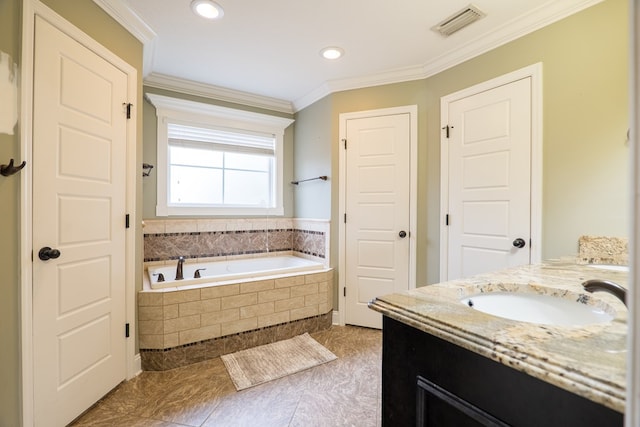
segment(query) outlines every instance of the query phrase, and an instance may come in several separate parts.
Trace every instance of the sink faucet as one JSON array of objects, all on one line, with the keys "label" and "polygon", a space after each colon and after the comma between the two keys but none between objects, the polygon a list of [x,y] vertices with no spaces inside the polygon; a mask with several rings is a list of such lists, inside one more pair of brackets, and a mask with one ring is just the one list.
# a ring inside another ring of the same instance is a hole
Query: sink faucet
[{"label": "sink faucet", "polygon": [[586,281],[582,283],[583,288],[588,292],[592,293],[598,291],[602,291],[607,292],[612,294],[622,301],[626,305],[626,291],[623,287],[616,283],[606,280],[592,279]]},{"label": "sink faucet", "polygon": [[175,280],[183,280],[183,271],[184,257],[182,256],[181,255],[178,259],[177,267],[176,271],[176,275]]}]

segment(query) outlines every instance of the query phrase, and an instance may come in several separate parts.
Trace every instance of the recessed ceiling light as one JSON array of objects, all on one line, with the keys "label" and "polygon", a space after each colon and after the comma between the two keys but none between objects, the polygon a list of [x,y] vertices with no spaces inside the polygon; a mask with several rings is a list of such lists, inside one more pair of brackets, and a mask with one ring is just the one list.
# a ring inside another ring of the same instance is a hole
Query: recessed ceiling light
[{"label": "recessed ceiling light", "polygon": [[222,7],[216,3],[210,0],[193,0],[191,3],[191,7],[194,12],[198,15],[207,19],[220,19],[224,14]]},{"label": "recessed ceiling light", "polygon": [[322,49],[320,53],[325,59],[334,60],[338,59],[339,58],[344,54],[344,50],[338,47],[327,47],[323,49]]}]

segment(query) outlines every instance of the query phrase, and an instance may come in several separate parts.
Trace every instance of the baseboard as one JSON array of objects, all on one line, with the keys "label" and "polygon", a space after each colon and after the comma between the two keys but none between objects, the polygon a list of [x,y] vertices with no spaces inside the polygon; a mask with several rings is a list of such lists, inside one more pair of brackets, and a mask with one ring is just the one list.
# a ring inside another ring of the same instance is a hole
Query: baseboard
[{"label": "baseboard", "polygon": [[335,325],[340,325],[340,320],[339,311],[335,310],[332,313],[332,324]]},{"label": "baseboard", "polygon": [[134,376],[135,376],[139,375],[142,371],[141,362],[141,357],[140,353],[136,353],[134,357],[133,364],[134,372]]}]

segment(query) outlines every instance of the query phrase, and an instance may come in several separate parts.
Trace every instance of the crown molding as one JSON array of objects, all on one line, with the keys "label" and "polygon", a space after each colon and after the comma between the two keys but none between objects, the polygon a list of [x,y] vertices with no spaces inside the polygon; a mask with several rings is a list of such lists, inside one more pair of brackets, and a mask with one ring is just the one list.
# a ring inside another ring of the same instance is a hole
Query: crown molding
[{"label": "crown molding", "polygon": [[175,116],[177,112],[186,114],[188,118],[197,115],[204,116],[208,118],[222,119],[234,123],[239,122],[241,123],[250,122],[273,131],[274,129],[283,132],[285,128],[294,122],[294,119],[254,112],[241,110],[215,105],[150,93],[148,93],[144,96],[156,107],[156,114],[160,116],[164,115]]},{"label": "crown molding", "polygon": [[469,43],[463,45],[453,51],[432,59],[420,66],[407,68],[355,78],[331,80],[322,84],[312,91],[293,102],[295,111],[299,111],[331,93],[342,91],[422,79],[430,77],[498,47],[597,4],[605,0],[586,0],[576,3],[566,0],[561,1],[548,1],[532,11],[525,16],[508,22],[484,36]]},{"label": "crown molding", "polygon": [[313,90],[304,95],[296,100],[293,101],[292,106],[295,113],[313,104],[331,93],[335,92],[335,90],[331,88],[329,82],[324,82]]},{"label": "crown molding", "polygon": [[143,80],[145,86],[214,99],[268,110],[292,114],[294,113],[292,104],[288,101],[235,90],[208,84],[201,83],[158,73],[152,73]]},{"label": "crown molding", "polygon": [[136,38],[143,43],[146,43],[156,38],[157,34],[147,25],[145,21],[136,14],[130,7],[120,0],[92,0],[98,5]]},{"label": "crown molding", "polygon": [[155,46],[157,35],[153,29],[140,17],[122,0],[93,0],[95,3],[143,44],[143,68],[142,72],[143,76],[151,73],[153,64],[153,57],[155,50]]},{"label": "crown molding", "polygon": [[322,84],[312,91],[293,102],[293,107],[296,112],[301,110],[328,95],[335,92],[358,89],[388,84],[422,79],[425,77],[423,67],[421,66],[413,66],[354,78],[330,80]]},{"label": "crown molding", "polygon": [[249,93],[197,82],[152,72],[153,58],[157,35],[149,25],[141,18],[122,0],[92,0],[143,44],[143,68],[144,84],[147,86],[190,94],[275,111],[293,114],[294,112],[291,102]]},{"label": "crown molding", "polygon": [[435,58],[424,64],[424,78],[429,77],[460,64],[461,63],[529,34],[599,3],[605,0],[584,0],[579,3],[575,3],[567,1],[550,1],[529,12],[526,16],[517,18],[502,25],[480,38],[460,46],[453,51]]},{"label": "crown molding", "polygon": [[292,114],[335,92],[403,82],[427,78],[567,17],[599,3],[605,0],[584,0],[577,3],[571,0],[553,0],[547,1],[524,16],[506,23],[484,36],[428,61],[421,65],[353,78],[331,80],[324,82],[315,89],[292,102],[197,82],[152,72],[153,58],[155,47],[156,33],[122,0],[92,0],[144,44],[143,68],[144,84],[151,87],[181,92],[264,109]]}]

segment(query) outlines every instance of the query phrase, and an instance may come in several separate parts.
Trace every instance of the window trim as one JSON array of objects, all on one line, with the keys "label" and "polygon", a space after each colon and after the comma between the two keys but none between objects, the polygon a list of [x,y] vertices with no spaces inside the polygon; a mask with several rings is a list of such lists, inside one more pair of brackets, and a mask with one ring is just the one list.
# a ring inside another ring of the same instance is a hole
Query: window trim
[{"label": "window trim", "polygon": [[[283,150],[285,129],[295,121],[293,119],[274,116],[170,97],[148,93],[144,96],[156,108],[157,124],[157,189],[156,216],[226,216],[249,215],[284,215],[283,197],[284,189],[283,171],[284,155]],[[172,206],[168,204],[168,144],[168,122],[173,122],[196,126],[210,126],[239,130],[273,134],[276,140],[275,147],[275,178],[276,206],[272,208],[236,207]]]}]

